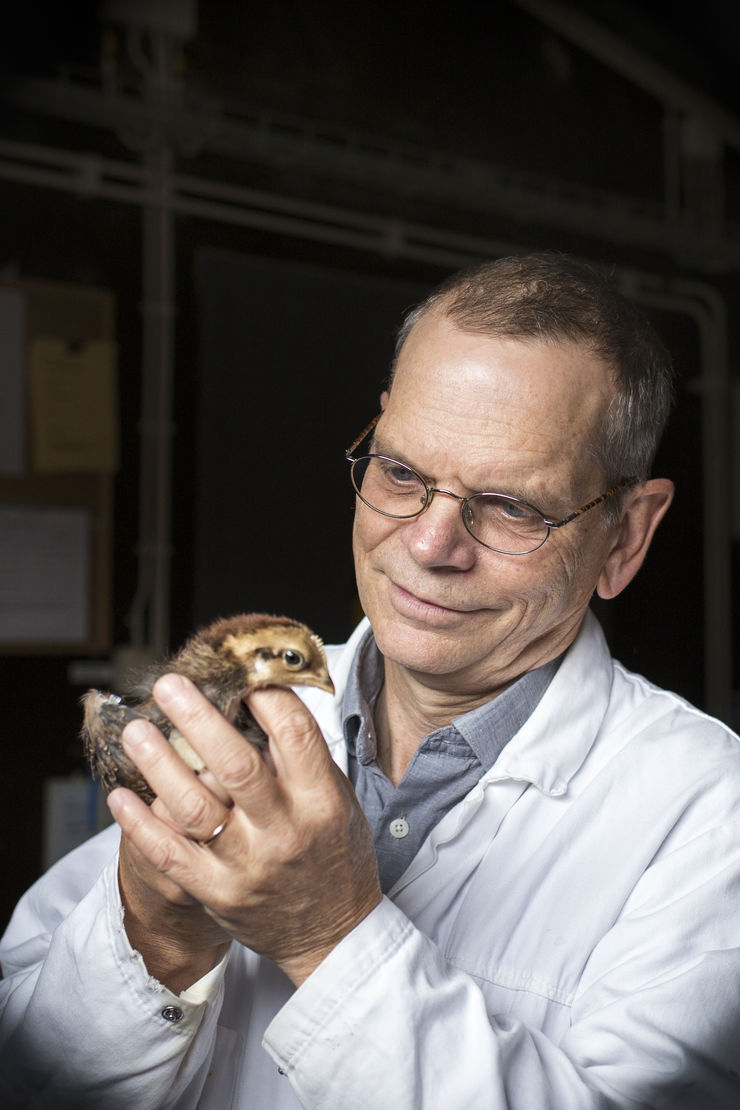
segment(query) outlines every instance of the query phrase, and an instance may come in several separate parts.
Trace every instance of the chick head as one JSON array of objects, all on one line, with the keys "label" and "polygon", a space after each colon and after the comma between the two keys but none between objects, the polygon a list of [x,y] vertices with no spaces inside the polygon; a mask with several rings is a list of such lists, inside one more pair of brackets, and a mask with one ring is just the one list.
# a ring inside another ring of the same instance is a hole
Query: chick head
[{"label": "chick head", "polygon": [[218,621],[201,634],[226,658],[231,658],[248,676],[248,689],[257,689],[272,685],[281,686],[312,685],[333,694],[334,686],[329,674],[322,640],[305,625],[289,618],[258,614],[247,614]]}]

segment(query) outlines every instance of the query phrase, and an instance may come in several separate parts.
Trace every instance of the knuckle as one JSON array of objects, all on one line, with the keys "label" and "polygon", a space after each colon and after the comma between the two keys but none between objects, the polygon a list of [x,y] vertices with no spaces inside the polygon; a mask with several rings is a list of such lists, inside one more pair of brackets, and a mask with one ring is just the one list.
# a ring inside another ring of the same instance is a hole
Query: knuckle
[{"label": "knuckle", "polygon": [[342,790],[331,790],[323,789],[315,798],[313,804],[314,820],[323,827],[328,827],[332,829],[347,827],[351,823],[353,808],[349,798]]},{"label": "knuckle", "polygon": [[284,831],[275,849],[276,854],[283,864],[299,861],[304,858],[309,846],[309,838],[300,830],[293,827]]},{"label": "knuckle", "polygon": [[284,690],[270,689],[257,691],[250,697],[250,702],[256,709],[260,722],[269,734],[292,734],[298,738],[310,736],[316,726],[313,717],[294,692]]},{"label": "knuckle", "polygon": [[275,737],[282,745],[298,750],[309,746],[314,740],[316,727],[313,717],[301,706],[291,705],[282,709],[267,726],[268,734]]},{"label": "knuckle", "polygon": [[156,870],[162,874],[168,874],[175,869],[177,862],[175,852],[171,843],[168,838],[164,837],[157,839],[151,846],[149,857],[151,863]]},{"label": "knuckle", "polygon": [[285,729],[299,742],[306,742],[313,737],[314,727],[313,718],[308,715],[304,709],[295,707],[290,709],[285,713],[284,724]]},{"label": "knuckle", "polygon": [[184,826],[190,830],[199,828],[207,823],[208,807],[208,801],[199,788],[195,787],[185,791],[180,798],[178,807],[180,820]]},{"label": "knuckle", "polygon": [[257,755],[245,746],[239,751],[225,756],[219,768],[219,778],[229,790],[240,791],[248,790],[259,776],[260,768]]}]

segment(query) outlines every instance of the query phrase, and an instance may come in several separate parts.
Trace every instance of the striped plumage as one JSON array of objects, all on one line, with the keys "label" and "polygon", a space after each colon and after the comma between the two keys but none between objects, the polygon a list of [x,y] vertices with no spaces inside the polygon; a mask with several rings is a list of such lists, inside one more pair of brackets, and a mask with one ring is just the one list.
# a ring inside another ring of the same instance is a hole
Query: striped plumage
[{"label": "striped plumage", "polygon": [[83,746],[94,777],[99,780],[106,794],[117,785],[129,786],[150,804],[155,795],[121,746],[121,731],[130,720],[141,716],[155,723],[188,765],[198,772],[203,769],[202,760],[157,706],[151,691],[158,677],[167,673],[178,673],[190,678],[221,713],[251,741],[262,745],[266,739],[242,701],[251,690],[268,686],[313,685],[333,693],[321,639],[306,626],[289,618],[262,614],[244,614],[222,619],[195,633],[175,655],[133,676],[121,695],[91,689],[83,696],[84,720],[81,734]]}]

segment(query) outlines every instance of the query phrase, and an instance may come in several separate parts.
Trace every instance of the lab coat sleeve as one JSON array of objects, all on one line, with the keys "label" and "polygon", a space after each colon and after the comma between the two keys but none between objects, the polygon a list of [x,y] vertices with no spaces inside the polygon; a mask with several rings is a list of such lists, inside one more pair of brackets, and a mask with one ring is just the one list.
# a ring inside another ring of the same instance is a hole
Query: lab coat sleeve
[{"label": "lab coat sleeve", "polygon": [[[533,770],[545,768],[542,793],[531,791],[521,857],[510,833],[500,865],[470,884],[454,927],[439,947],[387,896],[332,952],[277,1013],[265,1032],[264,1046],[285,1073],[305,1110],[450,1110],[636,1110],[736,1110],[740,1105],[740,837],[737,742],[683,702],[618,669],[616,676],[598,628],[592,621],[566,659],[517,747],[510,744],[507,771],[514,781],[535,781]],[[502,935],[500,888],[532,874],[531,852],[548,860],[549,882],[521,884],[524,901],[509,897]],[[546,801],[553,756],[569,752],[568,794]],[[573,955],[564,989],[545,945],[562,944]],[[551,824],[531,825],[547,804],[557,816]],[[509,937],[522,938],[512,958]]]},{"label": "lab coat sleeve", "polygon": [[574,1063],[542,1035],[528,1031],[521,1023],[487,1014],[483,995],[472,978],[450,967],[435,946],[386,898],[329,956],[295,994],[267,1028],[264,1045],[291,1082],[305,1110],[339,1110],[350,1105],[355,1110],[385,1110],[392,1105],[408,1110],[447,1110],[454,1106],[491,1110],[534,1110],[566,1107],[570,1110],[605,1108],[612,1104],[583,1082]]},{"label": "lab coat sleeve", "polygon": [[0,951],[4,979],[0,984],[0,1104],[5,1108],[76,1108],[95,1107],[163,1110],[175,1104],[181,1109],[197,1105],[215,1039],[215,1029],[223,987],[218,975],[204,1001],[194,1003],[172,993],[148,975],[140,954],[131,948],[123,926],[123,915],[118,888],[116,854],[81,900],[61,917],[59,907],[70,899],[64,888],[65,861],[27,894],[16,912],[23,920],[17,930],[12,922]]},{"label": "lab coat sleeve", "polygon": [[620,917],[588,961],[566,1034],[559,1043],[503,1013],[487,1013],[483,993],[474,978],[455,969],[391,901],[385,899],[329,956],[277,1015],[266,1032],[265,1046],[289,1078],[305,1110],[385,1110],[389,1105],[411,1110],[446,1110],[453,1105],[485,1110],[593,1110],[605,1108],[663,1107],[672,1110],[733,1110],[740,1105],[740,853],[740,831],[733,822],[669,853],[647,872]]}]

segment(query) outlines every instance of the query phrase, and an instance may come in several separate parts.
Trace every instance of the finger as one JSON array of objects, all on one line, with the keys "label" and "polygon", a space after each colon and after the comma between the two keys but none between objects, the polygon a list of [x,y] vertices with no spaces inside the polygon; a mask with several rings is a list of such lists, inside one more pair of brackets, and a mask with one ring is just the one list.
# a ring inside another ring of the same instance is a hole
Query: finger
[{"label": "finger", "polygon": [[160,815],[170,826],[174,826],[185,835],[195,840],[204,840],[223,819],[225,805],[184,763],[156,727],[142,718],[128,724],[122,734],[123,749],[137,765],[155,793],[164,812]]},{"label": "finger", "polygon": [[134,849],[161,875],[198,900],[208,888],[212,869],[218,862],[215,856],[158,818],[138,796],[124,788],[117,788],[110,793],[107,800],[110,811]]},{"label": "finger", "polygon": [[[133,792],[125,788],[117,787],[109,793],[106,800],[109,810],[123,832],[122,853],[138,853],[151,862],[151,855],[146,847],[170,833],[173,837],[182,836],[173,825],[154,815],[146,804]],[[123,847],[127,840],[128,848]]]},{"label": "finger", "polygon": [[270,748],[278,776],[291,786],[310,785],[323,780],[327,772],[333,770],[334,763],[325,740],[314,717],[295,693],[287,689],[270,688],[253,692],[248,699],[249,708],[257,721],[270,738]]},{"label": "finger", "polygon": [[225,806],[230,807],[234,804],[233,799],[228,792],[216,778],[215,775],[206,768],[202,772],[197,772],[199,781],[217,797]]},{"label": "finger", "polygon": [[245,739],[189,680],[181,675],[165,675],[153,686],[156,701],[201,757],[206,765],[225,787],[253,788],[253,781],[265,779],[268,786],[273,778],[264,762],[260,749]]},{"label": "finger", "polygon": [[[162,875],[153,868],[151,864],[122,829],[119,856],[119,875],[122,892],[127,900],[139,893],[150,905],[152,901],[152,889],[166,898],[168,902],[178,905],[187,905],[193,903],[194,899],[169,877]],[[162,818],[172,828],[176,830],[176,826],[169,821],[163,812]],[[118,806],[118,800],[114,800],[114,807]]]},{"label": "finger", "polygon": [[[216,861],[216,857],[204,850],[209,845],[186,836],[173,825],[159,817],[133,792],[125,788],[116,788],[108,795],[107,802],[114,818],[120,826],[123,834],[122,844],[127,841],[129,853],[138,854],[147,860],[159,873],[196,897],[200,897],[199,890],[203,887],[197,875],[209,874],[209,865]],[[204,840],[214,843],[231,823],[236,811],[226,810],[218,825],[209,831]]]},{"label": "finger", "polygon": [[241,733],[231,726],[211,702],[190,682],[182,676],[169,674],[159,679],[154,688],[155,698],[162,709],[203,759],[208,769],[229,794],[250,816],[271,813],[280,797],[273,771],[266,763],[258,748],[244,739]]}]

